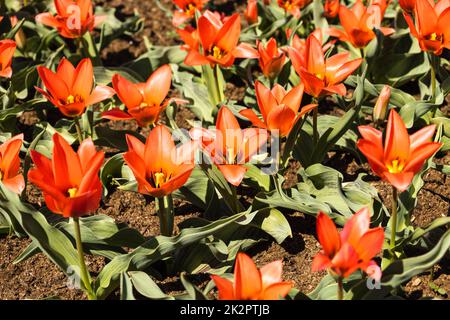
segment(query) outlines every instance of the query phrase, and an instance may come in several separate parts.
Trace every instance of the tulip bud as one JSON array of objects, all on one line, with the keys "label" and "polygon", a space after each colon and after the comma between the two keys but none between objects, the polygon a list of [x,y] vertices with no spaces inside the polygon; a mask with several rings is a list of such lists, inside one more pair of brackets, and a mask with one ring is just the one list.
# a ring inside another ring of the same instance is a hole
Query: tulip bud
[{"label": "tulip bud", "polygon": [[391,93],[391,88],[387,85],[385,85],[381,91],[381,92],[374,107],[373,114],[373,118],[375,122],[382,122],[386,117],[388,104],[390,99]]},{"label": "tulip bud", "polygon": [[[15,40],[17,45],[20,49],[24,48],[26,41],[26,36],[23,30],[21,29],[19,29],[16,34],[15,36]],[[15,16],[11,16],[10,19],[12,28],[13,27],[15,27],[18,22],[18,18]]]},{"label": "tulip bud", "polygon": [[254,24],[258,22],[258,15],[257,4],[257,0],[248,0],[247,7],[244,15],[247,21],[250,25]]},{"label": "tulip bud", "polygon": [[340,5],[340,0],[327,0],[325,1],[324,10],[324,16],[328,18],[332,18],[336,17],[339,13]]}]

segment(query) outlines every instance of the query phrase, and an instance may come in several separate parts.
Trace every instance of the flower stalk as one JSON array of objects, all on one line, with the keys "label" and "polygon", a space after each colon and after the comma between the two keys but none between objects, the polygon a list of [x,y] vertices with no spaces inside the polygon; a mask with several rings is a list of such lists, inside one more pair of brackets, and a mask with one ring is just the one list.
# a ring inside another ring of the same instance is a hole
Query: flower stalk
[{"label": "flower stalk", "polygon": [[160,229],[161,235],[169,237],[173,235],[174,222],[173,205],[173,200],[171,194],[165,196],[156,198],[156,202],[158,207],[158,215],[160,222]]},{"label": "flower stalk", "polygon": [[391,230],[390,247],[393,254],[393,258],[395,258],[395,254],[394,252],[396,239],[397,221],[397,217],[398,197],[398,192],[396,187],[392,185],[393,195],[391,213]]},{"label": "flower stalk", "polygon": [[344,293],[343,286],[343,279],[342,277],[338,277],[337,282],[337,296],[338,300],[343,300]]},{"label": "flower stalk", "polygon": [[89,300],[96,300],[96,296],[92,288],[91,283],[91,278],[86,266],[85,262],[81,236],[79,218],[75,216],[73,219],[75,232],[75,236],[76,244],[78,255],[79,263],[81,274],[81,279],[84,285]]}]

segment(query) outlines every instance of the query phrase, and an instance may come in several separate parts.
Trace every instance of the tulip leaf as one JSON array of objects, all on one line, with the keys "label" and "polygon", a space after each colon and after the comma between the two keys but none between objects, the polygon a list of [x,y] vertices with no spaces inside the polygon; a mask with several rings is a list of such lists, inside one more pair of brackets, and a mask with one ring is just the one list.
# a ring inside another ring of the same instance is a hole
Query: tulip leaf
[{"label": "tulip leaf", "polygon": [[120,276],[120,299],[123,300],[135,300],[134,294],[133,293],[133,286],[131,281],[126,272],[122,272]]},{"label": "tulip leaf", "polygon": [[27,204],[21,202],[18,196],[0,184],[0,210],[14,218],[42,252],[46,254],[48,258],[60,268],[62,272],[73,277],[75,273],[78,278],[81,278],[79,273],[77,252],[69,238],[65,236],[63,232],[52,226],[48,223],[43,214]]},{"label": "tulip leaf", "polygon": [[174,300],[174,298],[170,296],[165,294],[158,286],[149,275],[144,272],[140,271],[129,271],[128,274],[133,286],[136,290],[138,292],[142,295],[150,299],[155,300]]},{"label": "tulip leaf", "polygon": [[183,229],[178,235],[171,237],[158,236],[150,239],[130,253],[121,255],[115,258],[103,268],[96,280],[97,296],[101,298],[106,298],[119,284],[119,278],[121,272],[142,270],[146,268],[177,250],[181,249],[219,231],[236,221],[243,220],[252,219],[254,215],[248,214],[244,212],[236,215],[215,221],[203,227]]},{"label": "tulip leaf", "polygon": [[190,299],[195,300],[208,300],[208,299],[201,290],[191,283],[187,278],[185,273],[181,273],[180,278],[181,281]]}]

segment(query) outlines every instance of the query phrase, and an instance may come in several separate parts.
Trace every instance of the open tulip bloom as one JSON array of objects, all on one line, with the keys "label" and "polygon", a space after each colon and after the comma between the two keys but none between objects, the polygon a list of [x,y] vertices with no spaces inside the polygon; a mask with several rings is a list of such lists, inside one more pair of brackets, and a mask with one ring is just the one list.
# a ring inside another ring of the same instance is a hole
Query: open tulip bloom
[{"label": "open tulip bloom", "polygon": [[92,32],[94,28],[102,22],[105,17],[94,16],[93,4],[92,4],[91,0],[54,0],[56,11],[56,16],[49,12],[38,14],[36,17],[36,21],[50,27],[56,28],[61,36],[67,38],[78,38],[82,36],[87,32]]},{"label": "open tulip bloom", "polygon": [[99,206],[102,194],[102,185],[99,176],[99,172],[104,160],[104,152],[97,152],[91,139],[84,140],[80,145],[76,153],[60,134],[55,133],[52,138],[53,142],[53,152],[52,159],[49,159],[34,150],[31,150],[31,158],[35,166],[28,173],[28,180],[42,190],[46,204],[49,210],[64,217],[73,219],[75,231],[75,238],[77,246],[82,280],[90,300],[96,298],[91,286],[91,280],[85,264],[80,232],[79,217],[90,214],[96,210]]},{"label": "open tulip bloom", "polygon": [[268,137],[267,130],[253,128],[241,129],[237,120],[233,114],[227,107],[223,106],[219,111],[216,122],[216,130],[210,130],[202,128],[192,128],[190,132],[191,138],[196,141],[200,141],[203,149],[211,158],[213,162],[222,173],[226,180],[233,186],[239,186],[242,181],[247,170],[245,166],[267,141]]},{"label": "open tulip bloom", "polygon": [[177,27],[186,22],[194,18],[196,11],[202,11],[203,7],[210,1],[208,0],[173,0],[173,3],[176,5],[177,9],[173,14],[172,24]]},{"label": "open tulip bloom", "polygon": [[261,120],[252,109],[245,109],[239,113],[250,120],[254,126],[272,131],[277,130],[280,137],[285,137],[289,134],[295,123],[311,110],[317,107],[317,104],[313,104],[307,105],[301,108],[300,112],[298,112],[300,108],[304,89],[304,85],[301,84],[287,91],[277,83],[271,90],[258,81],[256,81],[255,84],[256,95],[259,108],[263,119]]},{"label": "open tulip bloom", "polygon": [[291,13],[294,17],[299,18],[300,18],[301,14],[301,9],[303,9],[306,5],[312,1],[313,0],[277,0],[278,5],[285,10],[286,13]]},{"label": "open tulip bloom", "polygon": [[243,253],[238,253],[235,264],[234,275],[234,283],[228,280],[216,275],[211,276],[217,287],[220,300],[278,300],[284,298],[289,292],[293,286],[293,282],[282,282],[282,261],[274,261],[258,269],[250,257]]},{"label": "open tulip bloom", "polygon": [[197,44],[197,47],[188,47],[188,54],[185,59],[184,63],[189,66],[204,65],[209,65],[214,66],[217,64],[223,67],[230,67],[234,62],[235,58],[258,58],[258,52],[248,44],[243,43],[239,44],[239,39],[241,31],[241,26],[240,15],[237,13],[226,19],[223,24],[219,16],[207,10],[198,20],[197,25],[198,36],[200,41],[197,43],[189,41],[190,44]]},{"label": "open tulip bloom", "polygon": [[115,108],[111,110],[102,113],[102,118],[113,120],[122,120],[135,119],[141,128],[154,125],[158,121],[160,113],[173,101],[180,103],[187,102],[180,99],[166,99],[170,89],[172,74],[171,69],[169,65],[164,65],[156,70],[148,79],[145,83],[140,83],[134,84],[118,74],[114,75],[112,82],[113,87],[120,99],[126,105],[127,112],[123,111],[119,108]]},{"label": "open tulip bloom", "polygon": [[346,52],[340,53],[325,59],[322,45],[315,35],[311,35],[307,38],[306,45],[306,57],[302,58],[301,54],[296,50],[292,48],[289,49],[289,56],[296,71],[305,87],[305,91],[310,95],[316,98],[326,95],[335,94],[343,96],[346,94],[346,87],[342,82],[358,68],[362,62],[361,58],[350,60],[350,53]]},{"label": "open tulip bloom", "polygon": [[357,141],[357,145],[359,149],[366,157],[373,171],[381,178],[389,183],[393,186],[393,197],[391,215],[391,238],[390,243],[392,251],[395,247],[397,222],[397,191],[401,192],[407,189],[411,183],[415,175],[420,172],[426,160],[438,151],[443,144],[431,141],[435,131],[435,125],[431,125],[423,128],[410,136],[401,118],[395,110],[391,110],[388,121],[385,139],[383,148],[382,132],[369,126],[359,126],[358,128],[363,138]]},{"label": "open tulip bloom", "polygon": [[446,0],[441,0],[436,3],[434,1],[424,0],[416,0],[414,8],[414,19],[408,14],[404,12],[404,16],[407,22],[413,36],[418,39],[420,47],[424,51],[432,52],[436,55],[441,55],[444,48],[450,49],[450,1]]},{"label": "open tulip bloom", "polygon": [[171,236],[173,231],[173,215],[171,194],[176,190],[182,187],[187,181],[195,166],[194,159],[197,142],[191,141],[183,144],[177,148],[170,132],[165,126],[159,125],[150,132],[145,144],[135,137],[130,135],[126,135],[128,147],[128,151],[123,156],[126,163],[132,171],[138,184],[138,192],[145,194],[150,195],[158,199],[161,233],[167,236]]},{"label": "open tulip bloom", "polygon": [[0,180],[7,188],[16,193],[19,194],[24,190],[25,186],[24,178],[22,174],[19,174],[20,164],[20,160],[19,155],[23,142],[23,134],[19,134],[9,139],[0,145]]},{"label": "open tulip bloom", "polygon": [[112,97],[115,93],[113,89],[109,87],[100,85],[94,87],[94,77],[93,68],[91,60],[87,58],[82,60],[76,68],[70,63],[67,59],[63,58],[60,63],[56,72],[54,72],[45,67],[41,66],[37,67],[39,75],[47,91],[37,87],[35,88],[41,93],[56,107],[66,116],[72,118],[78,117],[82,115],[88,106],[95,104]]},{"label": "open tulip bloom", "polygon": [[316,226],[318,239],[323,249],[313,258],[312,271],[317,271],[327,269],[337,278],[339,285],[338,298],[342,300],[342,280],[350,275],[358,269],[362,269],[370,276],[379,282],[381,275],[381,270],[373,259],[377,254],[381,252],[384,240],[384,229],[380,227],[369,229],[370,221],[370,214],[368,208],[363,208],[356,213],[349,219],[340,233],[338,231],[333,221],[323,212],[319,213]]},{"label": "open tulip bloom", "polygon": [[386,0],[383,0],[365,7],[361,0],[357,0],[353,7],[349,10],[345,5],[341,5],[339,11],[339,17],[343,30],[335,28],[331,28],[327,31],[331,35],[337,37],[342,41],[351,43],[356,48],[365,48],[369,42],[376,37],[376,35],[372,28],[378,29],[386,36],[395,32],[395,29],[383,27],[381,25],[386,7],[387,7]]},{"label": "open tulip bloom", "polygon": [[0,43],[0,78],[11,78],[12,74],[12,67],[11,69],[13,55],[16,49],[16,43],[12,40],[7,39],[5,40],[1,40]]}]

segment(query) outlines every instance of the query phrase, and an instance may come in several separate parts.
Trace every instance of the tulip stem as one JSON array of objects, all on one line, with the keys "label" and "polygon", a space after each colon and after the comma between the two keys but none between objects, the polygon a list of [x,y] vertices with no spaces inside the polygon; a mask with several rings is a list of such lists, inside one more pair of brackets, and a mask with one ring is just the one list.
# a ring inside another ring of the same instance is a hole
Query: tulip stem
[{"label": "tulip stem", "polygon": [[171,237],[173,234],[174,223],[173,204],[172,196],[170,194],[162,197],[156,198],[156,202],[158,207],[158,214],[160,222],[160,231],[161,235]]},{"label": "tulip stem", "polygon": [[394,259],[395,255],[394,251],[396,239],[397,218],[398,195],[397,189],[393,185],[393,196],[392,200],[391,217],[391,232],[390,247],[393,254]]},{"label": "tulip stem", "polygon": [[337,295],[338,300],[343,300],[344,293],[343,286],[343,278],[341,277],[339,277],[337,281],[338,288]]},{"label": "tulip stem", "polygon": [[85,262],[82,242],[81,237],[80,226],[78,217],[74,217],[73,219],[75,231],[75,236],[76,244],[78,255],[81,274],[82,280],[89,300],[96,300],[96,296],[92,288],[90,275],[87,269]]},{"label": "tulip stem", "polygon": [[75,117],[74,120],[75,125],[77,133],[78,138],[80,145],[83,141],[83,136],[80,123],[78,117]]},{"label": "tulip stem", "polygon": [[230,185],[230,186],[232,193],[232,197],[234,201],[233,202],[233,207],[232,209],[235,214],[239,213],[240,209],[239,202],[237,195],[237,190],[236,186],[232,185]]},{"label": "tulip stem", "polygon": [[94,66],[102,66],[102,63],[98,49],[91,32],[86,32],[81,39],[82,47],[86,58],[90,58]]},{"label": "tulip stem", "polygon": [[317,144],[319,139],[318,128],[318,108],[314,108],[313,111],[313,140],[314,146],[316,146],[317,148]]}]

